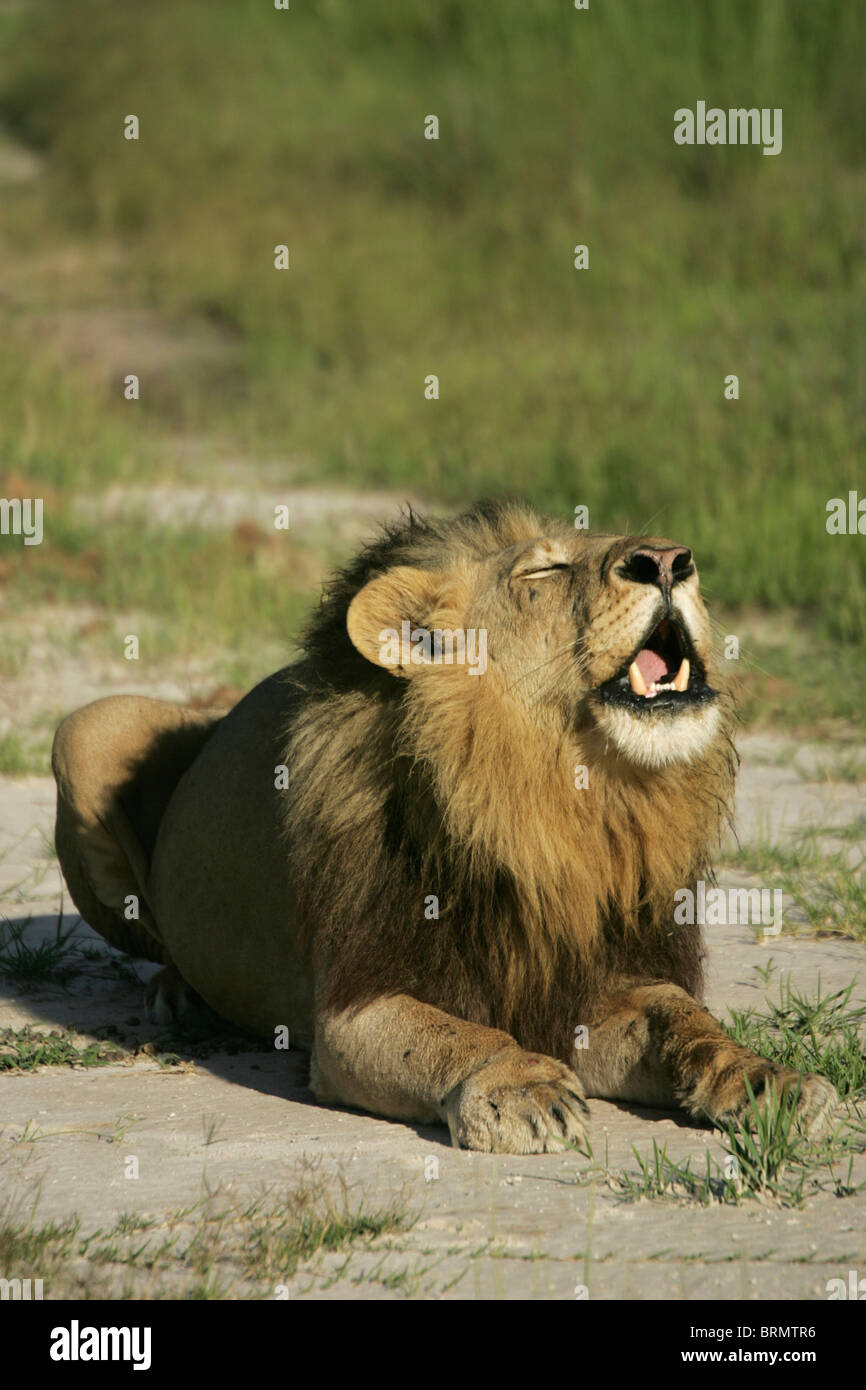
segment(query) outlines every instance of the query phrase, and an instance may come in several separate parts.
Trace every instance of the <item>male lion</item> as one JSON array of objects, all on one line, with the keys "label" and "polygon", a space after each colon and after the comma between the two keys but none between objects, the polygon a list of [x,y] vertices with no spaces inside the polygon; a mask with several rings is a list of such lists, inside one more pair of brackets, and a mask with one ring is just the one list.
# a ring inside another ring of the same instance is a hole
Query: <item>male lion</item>
[{"label": "male lion", "polygon": [[[337,574],[308,629],[302,660],[261,683],[226,716],[133,696],[102,699],[67,717],[55,737],[53,764],[58,786],[57,848],[67,882],[81,914],[114,945],[165,966],[148,991],[159,1017],[171,1016],[197,994],[225,1018],[272,1037],[280,1024],[311,1053],[311,1087],[318,1099],[416,1123],[447,1122],[458,1145],[485,1151],[540,1152],[582,1139],[591,1096],[683,1109],[721,1124],[747,1110],[746,1079],[761,1098],[769,1080],[798,1089],[798,1121],[811,1134],[828,1127],[837,1097],[827,1080],[780,1067],[735,1044],[701,1004],[701,929],[674,924],[674,894],[705,876],[734,788],[733,709],[712,678],[710,632],[690,551],[665,539],[584,534],[518,505],[482,504],[450,521],[423,521],[411,513]],[[456,635],[486,637],[486,669],[452,660]],[[130,894],[140,903],[138,921],[125,919]],[[423,640],[436,629],[441,651]]]}]

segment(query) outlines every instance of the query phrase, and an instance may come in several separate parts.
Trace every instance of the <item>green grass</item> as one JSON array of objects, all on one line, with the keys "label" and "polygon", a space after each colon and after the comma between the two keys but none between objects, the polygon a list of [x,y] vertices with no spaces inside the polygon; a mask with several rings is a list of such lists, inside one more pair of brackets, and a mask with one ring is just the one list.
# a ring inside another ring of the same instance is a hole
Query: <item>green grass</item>
[{"label": "green grass", "polygon": [[[793,729],[812,737],[840,737],[840,725],[862,725],[866,711],[864,696],[862,647],[859,643],[842,644],[828,632],[827,622],[814,613],[791,613],[775,620],[780,642],[744,641],[740,662],[724,663],[726,674],[733,678],[740,714],[745,724],[761,724]],[[838,773],[840,780],[856,780],[855,769],[864,765],[858,748],[841,748],[837,757],[824,764],[828,777]],[[715,622],[716,631],[727,633],[742,630],[736,618],[729,616],[725,622]],[[755,614],[743,613],[741,623],[746,632]],[[788,751],[783,758],[801,770]],[[814,776],[823,776],[819,767]]]},{"label": "green grass", "polygon": [[29,1071],[41,1066],[73,1066],[87,1069],[119,1062],[125,1058],[124,1050],[106,1041],[93,1041],[82,1047],[77,1044],[75,1029],[53,1030],[47,1033],[37,1031],[28,1025],[19,1030],[0,1028],[0,1071]]},{"label": "green grass", "polygon": [[[774,887],[780,888],[813,930],[822,933],[839,933],[866,942],[866,845],[863,841],[862,826],[858,824],[839,829],[807,829],[787,844],[779,845],[766,838],[726,853],[725,862],[772,878]],[[820,842],[822,836],[837,836],[843,847],[829,852]]]},{"label": "green grass", "polygon": [[33,761],[27,754],[20,736],[16,731],[12,730],[0,736],[0,774],[12,776],[19,776],[24,775],[34,770]]},{"label": "green grass", "polygon": [[32,945],[24,939],[31,919],[13,923],[0,919],[0,975],[21,984],[38,985],[49,982],[63,985],[81,970],[81,943],[75,936],[77,920],[65,929],[62,906],[58,914],[53,937],[43,939]]},{"label": "green grass", "polygon": [[[839,645],[866,635],[866,551],[861,538],[827,536],[825,501],[862,485],[866,181],[860,8],[856,0],[825,0],[825,4],[611,0],[584,15],[558,0],[470,7],[443,0],[299,6],[284,15],[255,0],[153,0],[145,12],[104,0],[38,0],[24,14],[0,19],[0,118],[46,160],[42,182],[4,191],[0,239],[22,275],[0,360],[0,466],[70,493],[101,479],[170,472],[165,435],[206,438],[214,449],[283,456],[292,478],[417,489],[456,505],[480,493],[520,492],[566,515],[581,501],[601,529],[652,526],[694,545],[710,597],[731,606],[799,607]],[[121,313],[138,307],[218,334],[228,358],[148,365],[140,403],[123,403],[119,389],[64,358],[59,371],[46,359],[38,326],[47,304],[70,314],[97,304]],[[784,107],[784,152],[776,159],[752,149],[675,147],[673,109],[697,101]],[[292,270],[272,269],[273,246],[290,244]],[[121,138],[125,113],[141,117],[141,140]],[[590,245],[590,271],[572,269],[575,243]],[[723,377],[740,375],[740,401],[723,400]],[[442,122],[437,143],[421,138],[428,112]],[[441,400],[424,400],[423,379],[440,376]]]},{"label": "green grass", "polygon": [[858,819],[845,825],[821,830],[819,834],[831,837],[844,843],[866,843],[866,816],[861,815]]},{"label": "green grass", "polygon": [[[58,490],[73,492],[157,467],[157,442],[138,428],[140,421],[111,409],[103,391],[67,357],[60,364],[46,352],[44,328],[38,335],[24,332],[19,315],[0,310],[5,340],[0,346],[0,393],[5,404],[0,420],[0,475],[8,480],[1,495],[43,497],[49,535],[57,512]],[[13,549],[7,537],[0,538],[0,554],[4,559]],[[32,232],[38,237],[45,236],[40,213]],[[2,211],[0,214],[0,245],[4,244]]]},{"label": "green grass", "polygon": [[813,998],[794,989],[788,976],[780,982],[778,1003],[769,1002],[764,1010],[732,1010],[728,1031],[737,1042],[771,1060],[797,1070],[822,1074],[830,1080],[843,1100],[861,1101],[866,1099],[866,1006],[851,1005],[851,997],[856,981],[841,990],[823,994],[819,982]]},{"label": "green grass", "polygon": [[72,1217],[61,1222],[51,1221],[38,1225],[13,1219],[7,1215],[0,1223],[0,1269],[20,1271],[15,1277],[40,1277],[48,1262],[70,1251],[79,1227],[78,1219]]},{"label": "green grass", "polygon": [[0,637],[0,677],[7,678],[18,676],[24,668],[26,663],[26,652],[22,643],[13,641],[5,637]]},{"label": "green grass", "polygon": [[857,1196],[866,1186],[866,1182],[852,1182],[855,1154],[862,1152],[863,1131],[838,1128],[834,1135],[818,1144],[806,1142],[796,1131],[791,1103],[778,1103],[777,1097],[768,1108],[761,1109],[751,1125],[731,1126],[726,1137],[726,1154],[721,1163],[708,1153],[703,1170],[693,1167],[691,1158],[677,1161],[668,1154],[666,1145],[653,1140],[652,1151],[643,1155],[633,1147],[636,1169],[606,1175],[612,1186],[626,1203],[665,1200],[678,1204],[737,1205],[753,1200],[788,1208],[802,1208],[809,1198],[829,1193],[838,1197]]},{"label": "green grass", "polygon": [[[158,1219],[147,1213],[124,1212],[113,1225],[82,1235],[79,1217],[40,1224],[10,1207],[0,1219],[0,1269],[14,1270],[17,1278],[41,1277],[46,1298],[275,1298],[277,1286],[293,1278],[299,1271],[319,1282],[319,1263],[326,1254],[367,1252],[383,1237],[411,1229],[415,1220],[399,1193],[381,1203],[351,1189],[343,1173],[325,1174],[316,1160],[307,1160],[294,1180],[248,1197],[211,1191],[198,1202]],[[391,1288],[412,1285],[405,1270],[379,1275],[372,1271],[363,1277]]]},{"label": "green grass", "polygon": [[[765,1094],[760,1104],[746,1076],[745,1082],[748,1099],[748,1113],[743,1123],[728,1125],[727,1148],[733,1177],[728,1180],[759,1198],[781,1196],[793,1205],[801,1206],[807,1174],[807,1166],[813,1158],[807,1140],[797,1131],[796,1108],[800,1095],[800,1086],[780,1094],[772,1080],[768,1081]],[[799,1169],[793,1184],[786,1180],[792,1169]]]},{"label": "green grass", "polygon": [[852,865],[844,853],[838,852],[826,858],[820,875],[815,879],[807,877],[793,883],[793,897],[815,930],[837,932],[866,941],[866,852],[862,852],[857,863]]},{"label": "green grass", "polygon": [[798,1129],[795,1112],[798,1090],[778,1095],[771,1081],[763,1101],[759,1105],[746,1078],[749,1111],[741,1122],[729,1124],[724,1139],[725,1154],[721,1162],[708,1152],[703,1168],[693,1168],[691,1157],[678,1161],[669,1156],[666,1145],[653,1140],[652,1152],[643,1155],[633,1147],[637,1171],[624,1170],[606,1175],[612,1186],[626,1202],[667,1200],[677,1203],[740,1205],[749,1200],[783,1207],[802,1208],[808,1198],[829,1193],[838,1197],[856,1197],[866,1186],[866,1181],[852,1182],[855,1157],[863,1151],[864,1129],[862,1122],[841,1122],[830,1135],[818,1141],[808,1141]]},{"label": "green grass", "polygon": [[[128,1038],[113,1025],[95,1030],[97,1038],[85,1042],[75,1028],[41,1031],[28,1024],[23,1029],[0,1029],[0,1071],[17,1072],[30,1071],[42,1066],[90,1068],[115,1064],[131,1064],[135,1059],[153,1061],[162,1069],[184,1068],[192,1057],[203,1058],[217,1052],[258,1050],[246,1039],[210,1034],[206,1043],[199,1039],[191,1042],[173,1029],[158,1038],[143,1043],[133,1036]],[[172,1050],[172,1044],[181,1050]]]},{"label": "green grass", "polygon": [[832,757],[821,759],[814,764],[807,767],[797,766],[797,771],[805,780],[834,782],[840,781],[858,784],[866,780],[866,761],[863,754],[862,747],[846,747],[836,751]]},{"label": "green grass", "polygon": [[797,836],[787,843],[781,845],[763,834],[758,840],[726,851],[724,861],[726,865],[745,868],[753,873],[772,873],[785,880],[784,886],[789,887],[794,875],[819,869],[824,857],[815,837],[811,835]]},{"label": "green grass", "polygon": [[[187,653],[212,654],[217,646],[249,645],[250,641],[281,643],[286,652],[316,596],[314,578],[323,575],[325,566],[289,533],[242,527],[227,531],[183,528],[146,527],[131,520],[104,523],[81,522],[63,516],[43,545],[28,552],[22,548],[8,556],[9,582],[21,604],[91,603],[138,625],[131,628],[110,621],[98,636],[103,654],[134,670],[136,662],[124,660],[124,639],[129,631],[140,637],[140,663]],[[254,640],[250,633],[251,614],[256,618]]]}]

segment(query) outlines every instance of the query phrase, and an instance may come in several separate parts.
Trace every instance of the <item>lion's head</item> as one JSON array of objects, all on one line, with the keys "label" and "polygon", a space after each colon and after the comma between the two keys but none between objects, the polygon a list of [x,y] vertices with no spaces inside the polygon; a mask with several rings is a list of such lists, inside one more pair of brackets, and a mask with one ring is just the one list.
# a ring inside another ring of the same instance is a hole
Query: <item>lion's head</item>
[{"label": "lion's head", "polygon": [[418,528],[397,539],[393,561],[358,590],[347,609],[348,633],[361,655],[404,679],[441,676],[449,666],[486,679],[491,699],[515,704],[548,733],[578,734],[591,752],[601,746],[648,770],[698,761],[720,735],[723,702],[710,681],[711,651],[710,629],[691,552],[667,539],[586,533],[539,517],[524,507],[481,507],[450,524]]}]

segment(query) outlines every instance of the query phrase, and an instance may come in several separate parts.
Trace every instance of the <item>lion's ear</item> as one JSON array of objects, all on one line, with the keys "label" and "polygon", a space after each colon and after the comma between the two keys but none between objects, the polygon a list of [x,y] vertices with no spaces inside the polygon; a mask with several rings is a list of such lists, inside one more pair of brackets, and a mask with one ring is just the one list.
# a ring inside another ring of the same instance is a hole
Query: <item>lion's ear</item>
[{"label": "lion's ear", "polygon": [[424,628],[436,608],[443,586],[443,574],[406,566],[399,566],[391,569],[369,582],[355,595],[347,610],[347,630],[352,643],[366,659],[399,675],[411,675],[410,664],[406,657],[411,629]]}]

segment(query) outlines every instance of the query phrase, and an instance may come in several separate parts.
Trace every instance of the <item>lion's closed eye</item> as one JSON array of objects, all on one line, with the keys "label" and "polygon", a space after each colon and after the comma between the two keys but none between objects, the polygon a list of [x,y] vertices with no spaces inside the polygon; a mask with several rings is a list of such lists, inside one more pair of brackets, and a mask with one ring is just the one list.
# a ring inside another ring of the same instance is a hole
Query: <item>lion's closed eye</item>
[{"label": "lion's closed eye", "polygon": [[535,579],[545,577],[549,577],[555,573],[571,570],[572,566],[567,563],[558,563],[551,565],[536,569],[520,572],[514,576],[517,579]]}]

